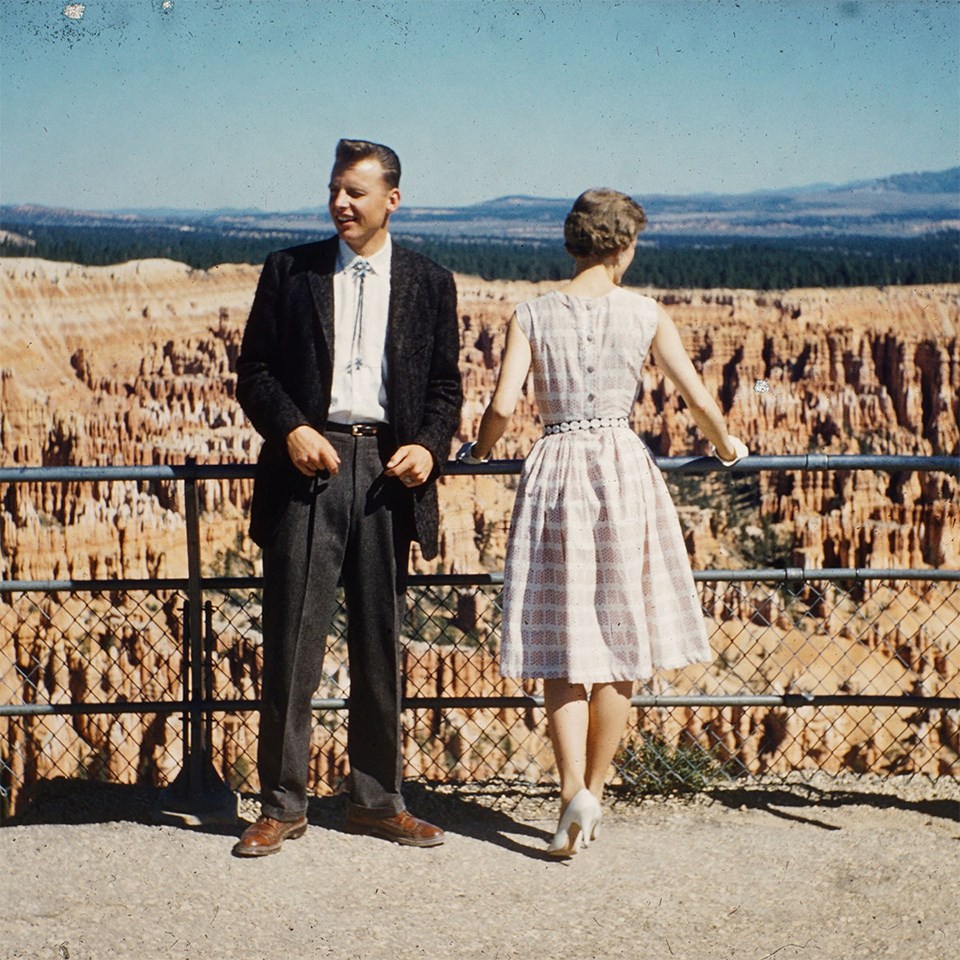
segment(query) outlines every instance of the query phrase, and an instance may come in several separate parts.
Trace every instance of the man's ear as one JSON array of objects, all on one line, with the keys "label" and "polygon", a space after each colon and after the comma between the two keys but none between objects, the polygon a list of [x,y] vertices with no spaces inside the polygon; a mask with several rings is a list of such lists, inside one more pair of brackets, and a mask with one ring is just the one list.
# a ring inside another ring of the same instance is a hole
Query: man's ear
[{"label": "man's ear", "polygon": [[389,191],[387,202],[388,213],[392,213],[399,207],[401,199],[399,188],[395,187]]}]

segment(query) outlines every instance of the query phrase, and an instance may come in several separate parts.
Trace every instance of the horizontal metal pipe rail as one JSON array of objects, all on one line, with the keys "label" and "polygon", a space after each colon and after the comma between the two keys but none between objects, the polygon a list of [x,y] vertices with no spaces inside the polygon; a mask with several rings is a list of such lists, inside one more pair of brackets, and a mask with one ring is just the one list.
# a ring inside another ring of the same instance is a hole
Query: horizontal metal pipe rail
[{"label": "horizontal metal pipe rail", "polygon": [[[960,698],[907,695],[818,695],[801,693],[780,695],[636,695],[631,698],[632,706],[644,708],[708,707],[781,707],[788,708],[842,706],[860,706],[882,708],[941,710],[960,710]],[[0,705],[0,717],[72,716],[191,713],[242,713],[260,710],[260,700],[240,699],[236,700],[163,701],[129,701],[100,703]],[[403,698],[403,710],[543,708],[543,696],[525,695],[508,697],[425,697]],[[311,709],[318,711],[345,711],[350,706],[346,698],[312,698]]]},{"label": "horizontal metal pipe rail", "polygon": [[[791,582],[903,580],[943,582],[960,582],[960,570],[911,568],[830,568],[822,569],[795,567],[777,568],[725,569],[694,570],[693,577],[696,582]],[[45,593],[70,592],[188,591],[188,578],[170,579],[118,579],[107,580],[40,580],[0,581],[0,593],[40,592]],[[480,574],[411,574],[408,578],[409,586],[499,586],[503,584],[503,572]],[[233,589],[260,589],[263,582],[260,577],[205,577],[200,579],[204,591],[219,591]]]},{"label": "horizontal metal pipe rail", "polygon": [[[658,457],[654,460],[661,471],[690,473],[727,472],[750,473],[764,471],[798,470],[803,471],[870,470],[882,472],[945,472],[960,475],[960,456],[853,455],[808,453],[800,455],[748,456],[731,467],[725,467],[716,458],[706,456]],[[0,467],[0,483],[59,482],[151,480],[253,479],[256,467],[252,464],[200,464],[189,461],[181,465]],[[491,460],[483,464],[473,465],[449,461],[444,468],[444,476],[513,474],[520,473],[524,460],[510,460]]]}]

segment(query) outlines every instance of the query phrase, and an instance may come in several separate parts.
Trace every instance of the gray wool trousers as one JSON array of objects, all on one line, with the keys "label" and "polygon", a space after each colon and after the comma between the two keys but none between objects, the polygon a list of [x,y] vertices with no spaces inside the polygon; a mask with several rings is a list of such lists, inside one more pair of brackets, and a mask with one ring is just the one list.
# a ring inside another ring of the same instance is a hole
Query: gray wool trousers
[{"label": "gray wool trousers", "polygon": [[363,438],[332,432],[325,434],[341,458],[337,476],[318,475],[308,498],[292,501],[270,546],[264,549],[263,664],[258,760],[263,815],[286,821],[298,819],[307,810],[307,778],[313,717],[309,702],[320,684],[327,637],[335,610],[338,581],[343,584],[348,620],[347,640],[349,661],[348,754],[351,768],[349,802],[370,815],[389,817],[403,810],[400,705],[399,633],[404,604],[412,520],[411,495],[397,479],[382,476],[383,466],[395,448],[389,432]]}]

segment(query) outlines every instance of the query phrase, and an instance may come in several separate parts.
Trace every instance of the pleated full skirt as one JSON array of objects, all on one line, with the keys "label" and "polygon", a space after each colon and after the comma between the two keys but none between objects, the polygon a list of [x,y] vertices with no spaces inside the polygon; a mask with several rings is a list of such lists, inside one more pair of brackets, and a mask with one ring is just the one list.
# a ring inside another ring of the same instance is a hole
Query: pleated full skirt
[{"label": "pleated full skirt", "polygon": [[566,678],[574,684],[649,678],[655,669],[673,668],[711,659],[705,626],[676,510],[661,474],[644,443],[628,428],[608,428],[553,435],[536,442],[524,465],[512,516],[505,568],[501,669],[504,676],[530,678]]}]

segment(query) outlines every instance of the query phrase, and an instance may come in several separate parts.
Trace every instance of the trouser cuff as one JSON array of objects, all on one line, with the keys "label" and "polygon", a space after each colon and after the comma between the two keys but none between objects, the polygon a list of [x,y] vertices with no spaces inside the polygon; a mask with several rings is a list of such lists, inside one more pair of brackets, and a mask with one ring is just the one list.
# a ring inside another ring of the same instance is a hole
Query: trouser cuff
[{"label": "trouser cuff", "polygon": [[364,807],[348,799],[347,810],[348,814],[353,813],[359,814],[368,818],[379,819],[387,819],[403,812],[406,808],[402,797],[398,797],[386,805],[375,807]]}]

